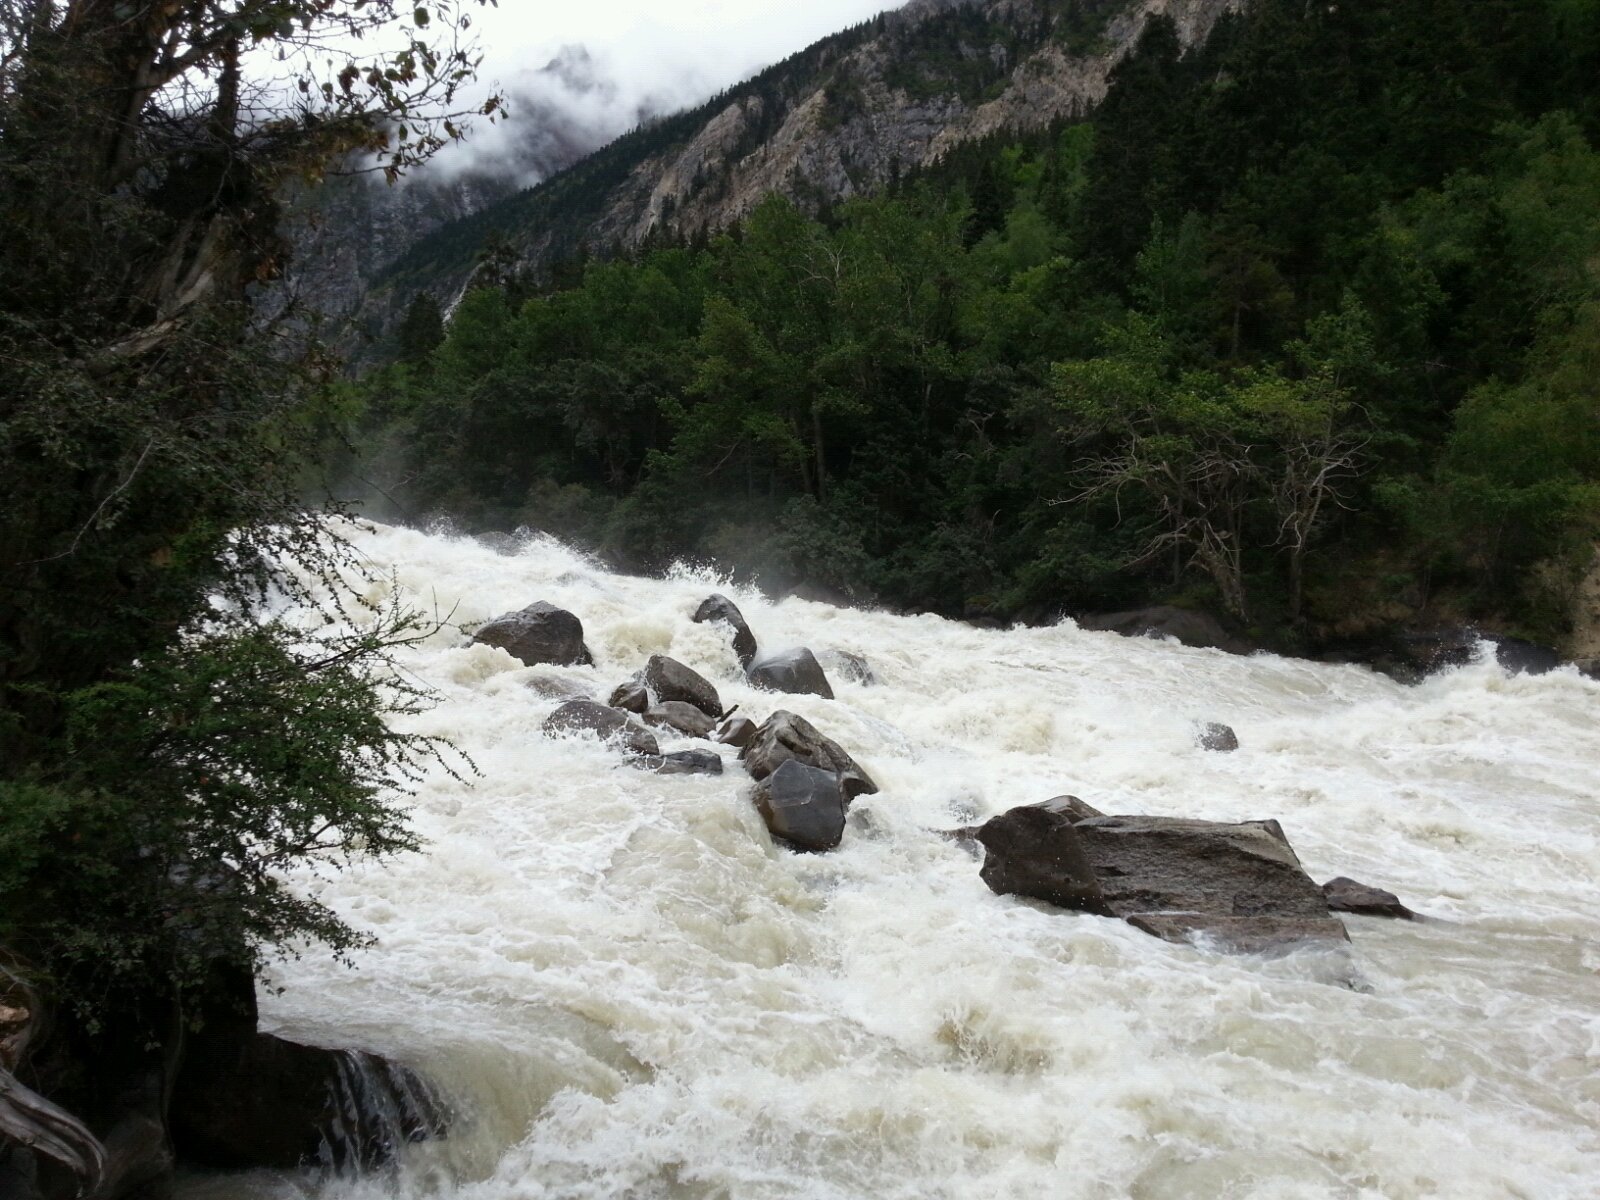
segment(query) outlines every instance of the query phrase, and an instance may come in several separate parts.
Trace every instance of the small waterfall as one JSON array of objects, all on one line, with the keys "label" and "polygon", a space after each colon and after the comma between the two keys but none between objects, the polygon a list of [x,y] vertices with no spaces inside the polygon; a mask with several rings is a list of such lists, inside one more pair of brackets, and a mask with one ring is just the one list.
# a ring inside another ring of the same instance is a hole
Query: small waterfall
[{"label": "small waterfall", "polygon": [[448,1127],[447,1108],[429,1081],[409,1069],[361,1051],[345,1051],[338,1054],[336,1075],[330,1082],[332,1119],[323,1133],[318,1158],[325,1173],[343,1175],[392,1162],[402,1145],[444,1135]]}]

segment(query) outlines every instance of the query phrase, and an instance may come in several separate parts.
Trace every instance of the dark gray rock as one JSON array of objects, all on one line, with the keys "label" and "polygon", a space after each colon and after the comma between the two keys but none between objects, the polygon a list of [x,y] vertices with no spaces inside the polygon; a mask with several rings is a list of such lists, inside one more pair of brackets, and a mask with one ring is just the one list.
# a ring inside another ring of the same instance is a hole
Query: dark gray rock
[{"label": "dark gray rock", "polygon": [[1231,654],[1250,654],[1259,647],[1248,639],[1230,632],[1214,617],[1206,613],[1163,605],[1112,613],[1083,615],[1077,619],[1078,626],[1085,630],[1114,632],[1128,637],[1166,637],[1174,639],[1186,646],[1219,649]]},{"label": "dark gray rock", "polygon": [[723,715],[723,707],[716,689],[710,682],[687,666],[667,656],[655,655],[649,659],[643,672],[643,681],[657,703],[676,701],[693,705],[713,719]]},{"label": "dark gray rock", "polygon": [[650,706],[648,693],[641,676],[637,675],[620,685],[611,693],[608,702],[610,707],[642,715]]},{"label": "dark gray rock", "polygon": [[720,775],[724,770],[722,760],[715,752],[703,750],[686,750],[657,755],[640,757],[632,760],[636,766],[664,775],[683,774]]},{"label": "dark gray rock", "polygon": [[653,755],[661,753],[656,738],[629,714],[591,700],[575,699],[562,704],[545,720],[543,728],[548,733],[588,732],[604,741],[615,742],[631,753]]},{"label": "dark gray rock", "polygon": [[1464,666],[1476,660],[1486,646],[1498,665],[1510,674],[1544,674],[1559,667],[1564,661],[1555,649],[1516,637],[1483,632],[1469,625],[1389,632],[1374,639],[1336,643],[1330,650],[1340,660],[1362,663],[1403,683],[1414,683],[1441,671]]},{"label": "dark gray rock", "polygon": [[847,804],[839,775],[789,758],[758,783],[754,797],[756,805],[773,836],[801,850],[822,851],[834,848],[840,843],[845,825]]},{"label": "dark gray rock", "polygon": [[785,762],[791,759],[838,775],[847,803],[858,795],[878,792],[878,786],[843,748],[822,734],[805,719],[785,710],[779,710],[771,715],[741,752],[741,758],[752,777],[760,780],[772,775]]},{"label": "dark gray rock", "polygon": [[593,659],[584,642],[581,621],[573,614],[541,600],[518,612],[503,615],[480,626],[473,635],[474,641],[502,648],[525,664],[592,665]]},{"label": "dark gray rock", "polygon": [[1021,895],[1080,910],[1123,918],[1146,932],[1172,941],[1188,941],[1202,935],[1235,952],[1285,951],[1307,944],[1331,945],[1349,940],[1342,924],[1332,916],[1322,892],[1305,874],[1276,821],[1225,823],[1155,817],[1113,816],[1079,819],[1037,807],[1016,808],[989,821],[978,834],[987,852],[981,876],[996,893]]},{"label": "dark gray rock", "polygon": [[1075,796],[1069,795],[1062,795],[1038,803],[1033,806],[1054,814],[1064,816],[1074,822],[1094,817],[1105,816],[1102,812]]},{"label": "dark gray rock", "polygon": [[709,737],[716,725],[716,721],[694,705],[681,701],[666,701],[648,708],[641,716],[647,725],[666,727],[692,737]]},{"label": "dark gray rock", "polygon": [[758,731],[756,723],[748,718],[735,716],[727,718],[717,727],[714,735],[717,741],[743,749],[754,739]]},{"label": "dark gray rock", "polygon": [[753,662],[747,669],[747,677],[753,685],[767,690],[793,694],[812,694],[831,699],[835,696],[822,668],[811,650],[802,647],[769,654]]},{"label": "dark gray rock", "polygon": [[1322,890],[1330,909],[1354,914],[1408,920],[1416,919],[1416,913],[1404,905],[1394,893],[1364,884],[1347,877],[1336,877],[1324,883]]},{"label": "dark gray rock", "polygon": [[834,672],[837,676],[865,686],[876,686],[879,681],[869,662],[862,656],[841,650],[833,649],[824,652],[819,659],[825,668]]},{"label": "dark gray rock", "polygon": [[390,1160],[403,1145],[442,1132],[445,1122],[442,1106],[424,1079],[407,1069],[366,1053],[315,1048],[257,1032],[246,1039],[206,1038],[202,1030],[198,1044],[190,1048],[175,1088],[170,1118],[174,1144],[183,1160],[212,1168],[289,1168],[316,1163],[327,1153],[338,1167],[371,1166]]},{"label": "dark gray rock", "polygon": [[742,667],[748,667],[757,652],[757,642],[738,607],[728,598],[719,594],[713,594],[701,603],[692,617],[693,622],[721,621],[729,625],[733,632],[733,647]]},{"label": "dark gray rock", "polygon": [[1199,745],[1205,750],[1219,752],[1232,752],[1240,747],[1235,731],[1228,725],[1217,722],[1206,722],[1201,725],[1198,734]]}]

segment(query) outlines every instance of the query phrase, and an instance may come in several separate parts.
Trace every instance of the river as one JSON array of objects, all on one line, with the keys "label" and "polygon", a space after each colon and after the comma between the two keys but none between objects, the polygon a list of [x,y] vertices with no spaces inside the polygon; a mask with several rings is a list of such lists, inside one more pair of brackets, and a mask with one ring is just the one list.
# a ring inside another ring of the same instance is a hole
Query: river
[{"label": "river", "polygon": [[[1058,626],[1008,631],[761,596],[693,568],[659,580],[612,575],[563,545],[537,539],[510,556],[463,538],[379,525],[351,534],[376,571],[375,600],[396,583],[417,604],[471,623],[545,599],[582,617],[595,668],[527,667],[448,628],[401,655],[404,667],[438,691],[438,704],[409,727],[452,738],[482,774],[465,783],[435,772],[414,801],[425,852],[298,881],[379,940],[347,969],[314,952],[276,967],[262,1023],[285,1036],[388,1054],[431,1075],[457,1112],[452,1134],[367,1177],[241,1175],[189,1180],[186,1200],[539,1200],[1098,1200],[1593,1199],[1600,1181],[1600,688],[1567,668],[1535,679],[1479,662],[1408,688],[1359,667],[1227,654]],[[1228,820],[1277,817],[1313,878],[1345,874],[1395,891],[1428,922],[1347,918],[1361,990],[1339,985],[1312,955],[1265,961],[1162,943],[1120,922],[990,894],[970,853],[937,832],[1066,792],[1106,811]],[[539,724],[565,694],[604,696],[655,652],[682,659],[757,720],[779,706],[801,713],[857,757],[883,790],[856,800],[841,849],[819,856],[773,848],[731,748],[722,777],[659,777],[632,769],[599,743],[543,737]],[[722,627],[690,623],[696,604],[714,589],[733,595],[765,648],[804,645],[865,655],[880,680],[872,687],[833,677],[837,698],[777,697],[746,685]],[[1197,720],[1231,723],[1241,750],[1209,754],[1194,741]]]}]

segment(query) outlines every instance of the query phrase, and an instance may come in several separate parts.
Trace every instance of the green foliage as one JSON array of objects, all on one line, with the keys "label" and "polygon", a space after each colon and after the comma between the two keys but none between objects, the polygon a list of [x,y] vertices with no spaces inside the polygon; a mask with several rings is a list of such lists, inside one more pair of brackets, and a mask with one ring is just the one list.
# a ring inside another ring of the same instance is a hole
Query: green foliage
[{"label": "green foliage", "polygon": [[[390,670],[389,650],[424,631],[405,613],[363,613],[358,563],[302,493],[310,469],[335,436],[352,394],[325,387],[333,364],[323,351],[252,311],[247,291],[282,270],[278,198],[286,181],[319,173],[332,155],[378,154],[386,171],[414,164],[461,131],[449,104],[473,73],[459,5],[278,0],[178,3],[0,5],[0,218],[14,247],[0,276],[0,653],[0,943],[28,959],[82,1029],[154,1011],[198,980],[209,957],[254,967],[266,953],[319,940],[345,950],[360,938],[320,903],[283,884],[286,870],[410,848],[399,796],[440,747],[389,728],[421,698]],[[296,102],[241,101],[242,55],[277,50]],[[386,378],[403,393],[432,358],[422,342]],[[367,55],[356,42],[403,25],[399,46]],[[264,622],[266,604],[291,615]]]},{"label": "green foliage", "polygon": [[[1593,23],[1588,0],[1316,6],[1261,0],[1222,18],[1207,45],[1183,52],[1172,21],[1150,20],[1092,118],[1029,133],[989,135],[896,176],[888,194],[808,216],[805,204],[769,198],[727,235],[583,266],[535,298],[469,297],[432,362],[440,381],[401,423],[422,482],[418,508],[441,504],[503,523],[564,524],[633,563],[661,566],[675,555],[722,554],[782,582],[799,575],[941,613],[1042,613],[1203,590],[1212,602],[1299,637],[1299,626],[1346,622],[1340,584],[1363,568],[1455,590],[1461,611],[1500,616],[1532,612],[1523,580],[1584,552],[1593,533],[1593,321],[1600,242],[1593,49],[1569,34]],[[1053,37],[1072,47],[1100,35],[1109,6],[1053,3],[1008,12],[957,6],[924,22],[881,27],[897,48],[894,82],[914,94],[981,95],[1004,49]],[[579,182],[588,203],[631,153],[688,136],[689,124],[654,130],[527,200],[527,212],[574,214]],[[804,82],[799,61],[723,99],[778,113]],[[850,120],[857,99],[836,60],[819,51],[832,120]],[[382,375],[367,381],[373,411],[393,410]]]}]

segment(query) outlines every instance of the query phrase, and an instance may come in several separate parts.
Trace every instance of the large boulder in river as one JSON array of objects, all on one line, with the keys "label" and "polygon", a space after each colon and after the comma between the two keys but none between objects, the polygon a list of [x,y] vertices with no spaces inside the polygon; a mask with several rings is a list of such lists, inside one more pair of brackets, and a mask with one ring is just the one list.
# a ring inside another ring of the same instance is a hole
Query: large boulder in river
[{"label": "large boulder in river", "polygon": [[1123,918],[1142,930],[1172,942],[1204,938],[1235,952],[1285,951],[1305,945],[1329,946],[1349,940],[1342,923],[1332,916],[1321,889],[1306,875],[1276,821],[1229,823],[1142,816],[1075,817],[1032,806],[1014,809],[989,821],[977,835],[987,851],[981,877],[996,893],[1021,895],[1069,908]]},{"label": "large boulder in river", "polygon": [[775,773],[784,762],[792,760],[836,774],[847,803],[858,795],[878,792],[878,786],[845,750],[803,718],[785,710],[778,710],[771,715],[741,752],[741,757],[752,777],[760,781]]},{"label": "large boulder in river", "polygon": [[174,1093],[170,1119],[174,1142],[183,1160],[212,1168],[292,1168],[329,1158],[332,1167],[364,1167],[390,1160],[404,1144],[436,1134],[444,1128],[443,1108],[426,1083],[412,1071],[370,1054],[306,1046],[258,1032],[245,1039],[207,1038],[203,1030],[189,1049]]},{"label": "large boulder in river", "polygon": [[634,754],[655,755],[661,753],[656,738],[627,712],[584,699],[575,699],[563,703],[545,721],[543,727],[547,733],[587,732],[604,741],[617,743]]},{"label": "large boulder in river", "polygon": [[847,799],[837,773],[788,758],[758,784],[753,798],[772,835],[801,850],[822,851],[836,847],[841,841],[846,819]]},{"label": "large boulder in river", "polygon": [[720,621],[726,623],[733,632],[733,647],[741,665],[747,668],[757,653],[757,642],[738,607],[728,598],[720,594],[713,594],[701,603],[691,619],[697,623]]},{"label": "large boulder in river", "polygon": [[693,705],[711,718],[720,718],[723,714],[723,707],[715,687],[695,671],[678,661],[662,655],[653,655],[648,661],[643,672],[643,681],[658,704],[675,701]]},{"label": "large boulder in river", "polygon": [[474,641],[503,649],[526,665],[550,664],[561,665],[593,665],[593,658],[585,644],[581,621],[574,614],[541,600],[517,612],[505,614],[486,623],[473,634]]},{"label": "large boulder in river", "polygon": [[821,665],[809,649],[802,647],[766,655],[751,663],[747,669],[747,678],[756,687],[789,694],[812,694],[833,700],[834,694]]}]

